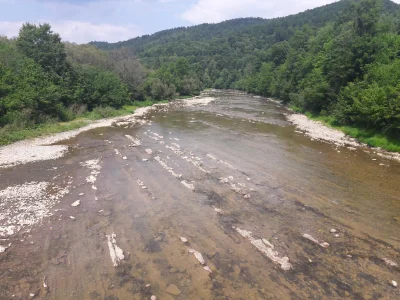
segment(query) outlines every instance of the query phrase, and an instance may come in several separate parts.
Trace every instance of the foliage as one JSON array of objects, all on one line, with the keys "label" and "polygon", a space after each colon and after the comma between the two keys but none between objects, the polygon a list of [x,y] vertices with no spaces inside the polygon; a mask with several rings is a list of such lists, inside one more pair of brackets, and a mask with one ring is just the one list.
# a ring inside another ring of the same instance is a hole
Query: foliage
[{"label": "foliage", "polygon": [[[51,31],[50,25],[46,24],[37,26],[28,23],[23,25],[16,40],[0,39],[0,126],[8,126],[8,128],[26,128],[33,127],[38,124],[47,123],[51,120],[70,121],[80,113],[78,107],[92,110],[99,106],[108,106],[116,108],[120,108],[130,100],[128,88],[115,73],[111,72],[112,66],[108,54],[92,46],[80,46],[69,44],[65,47],[59,36]],[[68,49],[69,57],[64,48]]]},{"label": "foliage", "polygon": [[254,18],[229,20],[218,24],[207,24],[186,28],[177,28],[113,44],[98,42],[91,43],[102,49],[118,49],[122,47],[130,47],[146,66],[155,70],[150,76],[151,80],[160,79],[151,85],[159,92],[148,93],[155,97],[160,97],[161,90],[168,90],[164,85],[173,84],[181,95],[197,92],[200,87],[235,88],[269,97],[277,98],[301,111],[309,111],[315,114],[334,118],[337,124],[360,127],[387,135],[400,137],[400,62],[400,38],[399,5],[387,0],[344,0],[338,2],[291,16],[269,20]]},{"label": "foliage", "polygon": [[[77,108],[84,108],[98,116],[110,114],[112,110],[104,107],[120,108],[126,105],[135,105],[139,99],[144,102],[198,94],[204,88],[239,89],[269,97],[277,98],[297,110],[329,119],[331,123],[344,128],[357,128],[348,132],[372,143],[372,133],[379,136],[378,140],[393,150],[397,146],[392,141],[400,138],[400,6],[388,0],[343,0],[328,5],[291,16],[267,20],[259,18],[234,19],[217,24],[204,24],[187,28],[181,27],[116,43],[94,42],[89,45],[78,45],[61,42],[61,38],[47,24],[39,25],[24,24],[16,41],[0,38],[0,126],[34,126],[50,120],[70,120],[78,117]],[[391,140],[384,143],[380,135]]]}]

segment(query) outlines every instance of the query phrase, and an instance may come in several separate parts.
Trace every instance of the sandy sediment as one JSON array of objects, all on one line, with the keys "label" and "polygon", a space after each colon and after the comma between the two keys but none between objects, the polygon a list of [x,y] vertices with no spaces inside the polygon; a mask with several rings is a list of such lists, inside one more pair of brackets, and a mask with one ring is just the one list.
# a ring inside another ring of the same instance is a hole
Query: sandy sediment
[{"label": "sandy sediment", "polygon": [[55,143],[72,138],[83,132],[93,129],[103,127],[108,127],[114,124],[121,125],[131,124],[136,122],[143,123],[142,119],[151,111],[168,107],[172,103],[181,103],[186,106],[199,105],[206,105],[215,100],[215,98],[209,97],[195,97],[195,98],[163,104],[155,104],[152,106],[139,108],[131,115],[124,117],[120,117],[105,119],[93,122],[84,127],[78,129],[60,133],[49,136],[21,141],[7,146],[0,147],[0,168],[6,168],[26,163],[60,158],[65,155],[68,150],[68,146],[64,145],[54,145]]}]

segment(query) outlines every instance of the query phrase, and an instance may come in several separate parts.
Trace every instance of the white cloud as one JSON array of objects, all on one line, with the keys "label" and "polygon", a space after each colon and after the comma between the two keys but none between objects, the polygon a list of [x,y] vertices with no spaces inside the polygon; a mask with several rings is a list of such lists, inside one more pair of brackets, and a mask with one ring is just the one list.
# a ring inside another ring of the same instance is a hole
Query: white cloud
[{"label": "white cloud", "polygon": [[[86,43],[92,41],[104,41],[115,42],[129,39],[143,34],[140,28],[132,25],[120,26],[109,24],[94,24],[89,22],[71,21],[57,22],[42,21],[34,23],[50,23],[53,31],[60,34],[63,40],[78,43]],[[9,37],[17,36],[23,22],[0,22],[0,35],[5,35]]]},{"label": "white cloud", "polygon": [[59,33],[64,40],[70,41],[78,43],[86,43],[90,41],[102,41],[115,42],[129,39],[143,34],[139,27],[133,25],[121,26],[109,24],[93,24],[88,22],[72,21],[67,21],[60,23],[50,23],[54,31]]},{"label": "white cloud", "polygon": [[213,23],[220,22],[224,20],[242,17],[256,17],[271,18],[284,16],[297,13],[309,9],[335,2],[335,0],[285,0],[287,1],[279,0],[198,0],[198,2],[185,11],[181,16],[184,19],[194,24],[207,23]]},{"label": "white cloud", "polygon": [[0,22],[0,36],[3,35],[9,37],[9,38],[17,36],[20,29],[23,23],[24,22]]}]

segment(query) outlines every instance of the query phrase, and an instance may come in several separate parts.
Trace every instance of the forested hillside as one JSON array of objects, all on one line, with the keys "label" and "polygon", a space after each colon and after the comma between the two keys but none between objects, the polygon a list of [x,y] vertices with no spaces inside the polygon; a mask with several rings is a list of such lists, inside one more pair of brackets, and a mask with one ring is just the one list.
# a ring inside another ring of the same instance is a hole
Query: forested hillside
[{"label": "forested hillside", "polygon": [[[92,42],[101,49],[119,49],[124,46],[133,49],[145,66],[152,70],[150,76],[167,85],[174,85],[182,95],[200,87],[233,88],[280,99],[299,111],[308,111],[316,115],[327,116],[332,124],[356,126],[397,139],[400,137],[400,22],[399,5],[390,1],[370,0],[350,1],[345,0],[291,16],[271,20],[253,19],[240,19],[223,22],[219,24],[207,24],[186,28],[178,28],[114,44]],[[181,88],[184,81],[186,88]]]},{"label": "forested hillside", "polygon": [[25,23],[16,39],[0,38],[0,134],[6,130],[27,128],[48,122],[71,120],[94,111],[103,116],[111,115],[122,106],[140,101],[169,99],[179,96],[197,95],[204,88],[232,88],[279,99],[297,110],[328,118],[331,124],[353,126],[400,141],[400,10],[398,5],[388,0],[344,0],[291,16],[269,20],[258,18],[235,19],[216,24],[204,24],[192,27],[171,29],[117,43],[95,42],[85,45],[63,43],[60,36],[52,31],[48,24],[38,26]]}]

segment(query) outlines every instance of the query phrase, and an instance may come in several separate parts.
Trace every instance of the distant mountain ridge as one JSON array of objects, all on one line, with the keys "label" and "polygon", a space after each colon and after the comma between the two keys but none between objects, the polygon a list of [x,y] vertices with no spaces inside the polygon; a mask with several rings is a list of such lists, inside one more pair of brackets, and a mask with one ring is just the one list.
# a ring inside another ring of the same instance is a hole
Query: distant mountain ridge
[{"label": "distant mountain ridge", "polygon": [[[188,27],[181,27],[170,29],[160,31],[150,35],[145,35],[127,40],[114,43],[110,43],[101,41],[95,41],[88,43],[104,50],[118,49],[122,47],[133,47],[138,55],[153,46],[158,46],[165,45],[176,42],[189,41],[201,41],[233,34],[243,34],[250,31],[264,31],[265,34],[274,34],[277,28],[284,29],[301,27],[307,24],[311,26],[320,27],[329,22],[336,21],[339,16],[350,4],[351,0],[342,0],[336,2],[292,15],[272,19],[254,18],[240,18],[228,20],[214,24],[210,24],[206,23]],[[400,5],[388,0],[384,0],[384,11],[388,13],[392,13],[400,9]],[[281,38],[286,39],[283,35]]]}]

